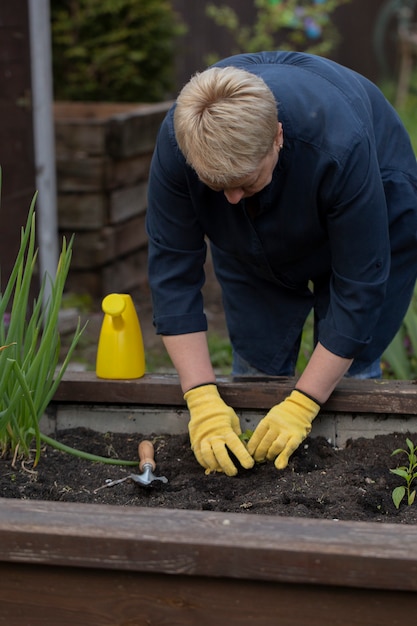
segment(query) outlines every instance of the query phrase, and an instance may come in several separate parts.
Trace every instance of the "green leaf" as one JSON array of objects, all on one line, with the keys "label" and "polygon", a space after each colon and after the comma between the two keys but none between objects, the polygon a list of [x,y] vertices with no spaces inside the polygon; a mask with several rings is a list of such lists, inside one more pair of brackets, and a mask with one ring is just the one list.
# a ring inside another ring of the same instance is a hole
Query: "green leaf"
[{"label": "green leaf", "polygon": [[408,499],[408,505],[410,505],[411,506],[414,502],[416,494],[416,490],[415,490],[409,494]]},{"label": "green leaf", "polygon": [[24,373],[20,368],[16,361],[12,361],[13,369],[19,383],[31,417],[31,426],[34,430],[36,442],[36,452],[34,464],[34,468],[38,464],[40,456],[40,440],[39,433],[40,435],[38,420],[38,415],[35,406],[33,402],[32,395],[26,381]]},{"label": "green leaf", "polygon": [[415,447],[412,441],[408,438],[406,438],[406,443],[409,449],[412,454],[414,453]]},{"label": "green leaf", "polygon": [[[105,464],[129,466],[137,466],[138,462],[137,460],[129,460],[117,459],[109,457],[104,457],[85,452],[81,450],[68,446],[42,433],[39,433],[40,439],[45,443],[56,449],[73,455],[80,458],[94,462],[100,462]],[[34,430],[31,430],[31,434],[35,435]]]},{"label": "green leaf", "polygon": [[239,435],[239,439],[244,443],[248,443],[253,434],[253,431],[249,429],[247,429]]},{"label": "green leaf", "polygon": [[406,469],[398,468],[396,469],[390,469],[390,472],[403,478],[407,480],[408,480],[409,476],[409,474],[407,470]]},{"label": "green leaf", "polygon": [[400,486],[395,488],[392,492],[392,499],[395,506],[398,509],[405,495],[405,491],[406,491],[404,486]]}]

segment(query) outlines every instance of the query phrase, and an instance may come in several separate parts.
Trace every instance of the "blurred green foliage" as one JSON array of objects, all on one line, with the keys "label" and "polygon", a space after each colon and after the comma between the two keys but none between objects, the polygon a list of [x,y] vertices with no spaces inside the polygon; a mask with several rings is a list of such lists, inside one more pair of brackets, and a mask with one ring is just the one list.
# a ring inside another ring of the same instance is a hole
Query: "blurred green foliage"
[{"label": "blurred green foliage", "polygon": [[[414,294],[406,315],[397,334],[383,355],[382,364],[384,378],[405,379],[417,379],[417,288],[415,288]],[[397,110],[409,134],[414,151],[417,156],[417,72],[414,72],[409,91],[403,105]],[[396,82],[385,82],[380,87],[390,102],[395,102],[396,88]]]},{"label": "blurred green foliage", "polygon": [[412,301],[401,326],[397,334],[384,353],[382,361],[383,374],[384,378],[389,378],[410,380],[417,378],[417,290],[415,290]]},{"label": "blurred green foliage", "polygon": [[[221,335],[214,331],[209,331],[207,335],[208,346],[212,364],[217,374],[224,375],[230,374],[232,365],[232,348],[229,339]],[[171,372],[175,371],[172,363],[165,349],[159,350],[147,351],[146,356],[146,362],[147,372]]]},{"label": "blurred green foliage", "polygon": [[229,339],[221,336],[216,333],[208,333],[208,343],[211,360],[213,366],[216,371],[221,374],[230,374],[232,362],[232,348]]},{"label": "blurred green foliage", "polygon": [[[413,72],[410,83],[410,87],[404,102],[397,111],[403,122],[410,136],[411,142],[415,153],[417,156],[417,70]],[[379,86],[388,100],[392,103],[395,103],[396,98],[397,84],[394,80],[384,80]]]},{"label": "blurred green foliage", "polygon": [[[381,362],[383,378],[411,380],[417,378],[417,288],[416,288],[410,305],[400,328],[398,332],[384,353]],[[308,318],[303,329],[301,345],[296,367],[297,374],[301,374],[308,362],[312,352],[313,346],[313,314],[311,313]]]},{"label": "blurred green foliage", "polygon": [[175,47],[177,38],[185,32],[185,27],[173,10],[169,0],[51,0],[51,7],[54,96],[56,100],[139,102],[151,102],[169,99],[174,85],[174,70]]},{"label": "blurred green foliage", "polygon": [[[332,20],[331,16],[338,7],[351,0],[253,0],[256,8],[256,18],[251,25],[242,25],[237,14],[229,5],[218,6],[212,3],[208,4],[206,10],[207,15],[214,20],[216,24],[227,29],[231,37],[233,44],[232,54],[244,52],[254,52],[277,49],[302,51],[327,57],[339,41],[339,33]],[[207,59],[208,64],[216,62],[220,58],[213,52]]]}]

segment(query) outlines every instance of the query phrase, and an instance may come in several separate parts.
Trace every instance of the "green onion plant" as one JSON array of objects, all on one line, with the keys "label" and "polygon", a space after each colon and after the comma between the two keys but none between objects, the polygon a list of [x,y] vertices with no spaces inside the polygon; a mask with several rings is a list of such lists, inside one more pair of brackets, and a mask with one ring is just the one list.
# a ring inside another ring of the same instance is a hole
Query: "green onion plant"
[{"label": "green onion plant", "polygon": [[[121,465],[135,465],[138,461],[126,461],[96,456],[64,446],[41,432],[39,423],[62,378],[83,330],[78,324],[65,359],[59,365],[60,341],[58,318],[66,279],[71,261],[73,238],[67,243],[64,237],[55,279],[46,275],[41,282],[38,296],[34,301],[31,313],[30,304],[31,286],[38,254],[35,244],[35,194],[29,210],[26,224],[21,231],[20,247],[11,273],[4,291],[0,292],[0,455],[12,452],[14,460],[18,457],[30,458],[33,444],[35,449],[34,468],[39,463],[42,442],[91,460]],[[45,304],[44,298],[47,279],[50,283],[50,293]],[[0,169],[0,190],[1,186],[1,173]]]}]

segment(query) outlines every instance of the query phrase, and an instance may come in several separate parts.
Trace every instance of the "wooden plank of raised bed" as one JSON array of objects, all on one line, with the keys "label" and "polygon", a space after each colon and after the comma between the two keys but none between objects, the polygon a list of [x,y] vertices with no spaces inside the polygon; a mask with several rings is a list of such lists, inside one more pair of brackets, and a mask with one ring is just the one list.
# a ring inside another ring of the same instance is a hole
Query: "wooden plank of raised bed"
[{"label": "wooden plank of raised bed", "polygon": [[117,159],[127,158],[153,151],[157,134],[161,124],[168,110],[174,102],[168,101],[146,105],[144,104],[134,110],[128,112],[120,113],[111,117],[108,121],[106,141],[106,148],[108,153],[112,158]]},{"label": "wooden plank of raised bed", "polygon": [[95,193],[58,193],[58,208],[59,226],[61,231],[70,230],[71,234],[75,231],[93,230],[100,229],[108,224],[107,214],[107,199],[104,193],[99,192]]},{"label": "wooden plank of raised bed", "polygon": [[112,380],[100,379],[92,372],[81,372],[67,371],[59,385],[53,400],[54,402],[124,404],[167,405],[175,406],[180,405],[185,406],[177,376],[146,374],[143,378],[130,380]]},{"label": "wooden plank of raised bed", "polygon": [[[110,195],[109,202],[109,220],[111,224],[117,224],[129,219],[138,215],[144,214],[147,206],[147,181],[142,181],[133,186],[130,186],[114,190]],[[144,228],[141,232],[145,233]]]},{"label": "wooden plank of raised bed", "polygon": [[[95,268],[100,268],[106,263],[113,261],[116,255],[115,248],[115,231],[113,227],[108,226],[97,230],[92,230],[78,231],[74,239],[72,261],[72,271]],[[66,237],[68,242],[73,234],[69,231],[61,230],[60,235]]]},{"label": "wooden plank of raised bed", "polygon": [[131,571],[144,573],[210,577],[367,589],[381,589],[397,591],[417,591],[417,526],[290,518],[198,511],[143,508],[0,499],[0,562],[7,562]]},{"label": "wooden plank of raised bed", "polygon": [[144,297],[149,297],[149,291],[147,277],[147,248],[143,247],[115,259],[102,268],[102,293],[106,294],[123,291],[129,293],[138,290],[142,292],[141,295],[146,294]]},{"label": "wooden plank of raised bed", "polygon": [[54,103],[56,154],[60,157],[64,155],[74,154],[101,155],[106,152],[106,142],[108,130],[108,122],[113,116],[124,115],[133,115],[142,107],[147,107],[147,105],[138,105],[131,103],[98,103],[66,102],[62,101]]},{"label": "wooden plank of raised bed", "polygon": [[[177,375],[146,374],[143,378],[132,380],[108,380],[98,379],[94,372],[67,372],[64,377],[54,397],[55,402],[162,405],[185,406]],[[323,406],[323,411],[347,413],[406,415],[417,415],[417,385],[412,381],[364,380],[346,379],[341,381],[329,400]],[[217,380],[223,399],[236,409],[252,409],[267,410],[285,398],[294,387],[296,380],[292,378],[244,378],[222,377]]]},{"label": "wooden plank of raised bed", "polygon": [[[145,212],[139,215],[114,226],[115,233],[114,238],[115,253],[117,258],[124,256],[130,252],[135,251],[142,248],[147,250],[147,237],[145,223]],[[144,267],[147,269],[147,262]]]},{"label": "wooden plank of raised bed", "polygon": [[118,160],[109,159],[107,163],[106,178],[106,184],[109,189],[115,189],[134,185],[141,181],[147,181],[153,152],[153,149],[148,153]]},{"label": "wooden plank of raised bed", "polygon": [[94,193],[100,193],[103,188],[103,182],[105,179],[105,174],[107,165],[105,156],[82,156],[76,159],[71,154],[70,156],[58,158],[57,163],[58,188],[60,193],[64,192],[79,193],[83,192]]},{"label": "wooden plank of raised bed", "polygon": [[313,626],[391,626],[410,623],[410,618],[415,612],[415,593],[347,588],[300,584],[295,585],[252,580],[239,580],[220,577],[174,576],[157,574],[147,575],[142,573],[65,567],[52,567],[19,563],[0,563],[0,621],[8,626],[36,625],[45,626],[120,626],[125,625],[208,626]]}]

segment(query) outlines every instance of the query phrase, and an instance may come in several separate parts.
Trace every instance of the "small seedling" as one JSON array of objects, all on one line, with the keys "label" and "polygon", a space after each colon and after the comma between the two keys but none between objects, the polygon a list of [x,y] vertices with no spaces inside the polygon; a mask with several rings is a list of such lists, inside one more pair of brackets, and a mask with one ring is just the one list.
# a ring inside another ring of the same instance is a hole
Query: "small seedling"
[{"label": "small seedling", "polygon": [[247,429],[239,435],[239,439],[244,443],[247,444],[253,434],[253,431],[249,429]]},{"label": "small seedling", "polygon": [[408,465],[401,466],[395,469],[391,469],[390,472],[404,479],[406,484],[395,488],[392,492],[392,498],[397,510],[405,496],[407,496],[407,502],[409,506],[413,504],[416,496],[416,490],[412,488],[413,483],[417,476],[417,448],[410,439],[406,438],[407,449],[397,449],[392,452],[392,456],[402,453],[406,455],[408,459]]}]

